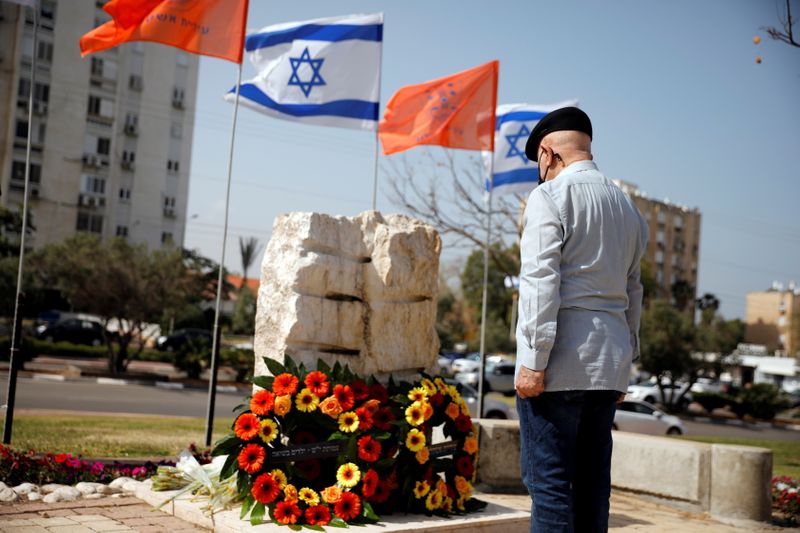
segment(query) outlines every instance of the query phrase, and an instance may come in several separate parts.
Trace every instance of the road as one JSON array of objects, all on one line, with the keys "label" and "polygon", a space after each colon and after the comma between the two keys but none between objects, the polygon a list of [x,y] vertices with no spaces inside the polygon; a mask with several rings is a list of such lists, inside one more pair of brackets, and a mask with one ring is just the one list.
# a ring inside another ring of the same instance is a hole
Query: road
[{"label": "road", "polygon": [[[18,383],[16,405],[17,409],[37,409],[148,414],[196,417],[205,417],[207,392],[198,390],[168,390],[150,386],[97,384],[91,381],[50,382],[31,379],[20,379]],[[692,436],[719,436],[775,440],[800,440],[800,432],[766,428],[753,428],[683,420],[688,432]],[[243,394],[217,393],[215,417],[230,417],[233,407],[241,403]],[[5,403],[6,379],[4,374],[0,379],[2,403]]]}]

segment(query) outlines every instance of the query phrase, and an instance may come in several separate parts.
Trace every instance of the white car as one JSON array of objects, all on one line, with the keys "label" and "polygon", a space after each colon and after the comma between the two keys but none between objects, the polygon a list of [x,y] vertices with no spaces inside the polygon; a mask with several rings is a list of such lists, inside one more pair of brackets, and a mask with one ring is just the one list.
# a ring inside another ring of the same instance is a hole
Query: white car
[{"label": "white car", "polygon": [[[483,404],[483,418],[504,419],[516,420],[518,416],[515,408],[508,404],[491,398],[484,397]],[[477,401],[478,395],[477,390],[470,386],[462,384],[461,391],[461,395],[469,407],[471,415],[475,419],[477,410]],[[447,380],[449,384],[457,384],[451,380]]]},{"label": "white car", "polygon": [[[655,383],[648,382],[635,385],[628,386],[627,395],[628,399],[642,400],[649,403],[654,404],[666,405],[660,389]],[[664,389],[667,400],[673,398],[674,402],[687,388],[686,384],[672,386],[664,384]],[[681,401],[681,407],[684,408],[692,401],[692,395],[688,391]]]},{"label": "white car", "polygon": [[623,431],[649,434],[654,435],[682,435],[687,433],[685,427],[679,418],[664,413],[651,404],[643,401],[627,399],[617,406],[613,425],[613,429]]},{"label": "white car", "polygon": [[456,374],[460,372],[474,372],[478,370],[480,363],[480,355],[477,353],[471,353],[452,362],[451,369],[452,373]]},{"label": "white car", "polygon": [[[508,396],[513,396],[515,392],[514,376],[515,372],[515,362],[508,360],[491,361],[487,360],[484,377],[484,388],[486,392],[498,392]],[[478,385],[479,375],[477,369],[472,372],[460,372],[455,375],[455,379],[461,383],[477,389]]]}]

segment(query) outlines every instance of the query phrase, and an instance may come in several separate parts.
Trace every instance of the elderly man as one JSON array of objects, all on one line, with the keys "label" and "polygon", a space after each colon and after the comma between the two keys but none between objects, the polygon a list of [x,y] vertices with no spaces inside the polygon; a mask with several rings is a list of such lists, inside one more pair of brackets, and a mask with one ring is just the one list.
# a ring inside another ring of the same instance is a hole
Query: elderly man
[{"label": "elderly man", "polygon": [[625,395],[632,361],[638,358],[638,335],[642,295],[640,265],[648,232],[647,225],[629,198],[597,169],[591,151],[592,127],[588,116],[578,108],[568,107],[551,112],[536,125],[525,147],[528,158],[539,163],[540,185],[531,193],[525,212],[525,223],[521,241],[521,269],[515,386],[521,434],[521,465],[524,482],[533,499],[531,532],[594,532],[607,530],[610,492],[611,431],[617,402]]}]

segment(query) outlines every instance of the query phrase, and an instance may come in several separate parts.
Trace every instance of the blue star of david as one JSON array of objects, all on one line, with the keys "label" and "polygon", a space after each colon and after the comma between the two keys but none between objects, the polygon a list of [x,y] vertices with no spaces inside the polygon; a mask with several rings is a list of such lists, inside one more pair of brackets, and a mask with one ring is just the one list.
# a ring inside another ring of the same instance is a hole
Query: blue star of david
[{"label": "blue star of david", "polygon": [[517,142],[521,139],[527,140],[531,133],[527,126],[524,123],[516,134],[508,135],[504,135],[509,143],[509,150],[505,157],[508,158],[512,158],[518,156],[522,159],[523,163],[527,165],[529,161],[524,152],[517,147]]},{"label": "blue star of david", "polygon": [[[320,69],[325,59],[311,59],[308,47],[306,47],[299,58],[289,58],[292,70],[292,74],[288,83],[289,86],[299,86],[307,99],[314,86],[322,86],[327,84],[320,74]],[[308,64],[312,70],[311,80],[306,81],[301,80],[297,71],[303,63]]]}]

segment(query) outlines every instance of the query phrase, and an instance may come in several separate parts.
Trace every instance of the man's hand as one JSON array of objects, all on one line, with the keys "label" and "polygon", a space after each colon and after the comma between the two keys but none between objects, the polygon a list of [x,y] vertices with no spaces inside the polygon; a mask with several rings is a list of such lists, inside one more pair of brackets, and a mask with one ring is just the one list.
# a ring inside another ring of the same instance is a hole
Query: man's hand
[{"label": "man's hand", "polygon": [[544,392],[545,370],[538,371],[532,370],[526,367],[521,366],[519,373],[515,381],[515,388],[519,396],[524,399],[537,396]]},{"label": "man's hand", "polygon": [[626,393],[620,392],[618,392],[618,396],[616,404],[618,405],[618,406],[622,404],[625,399],[626,395]]}]

